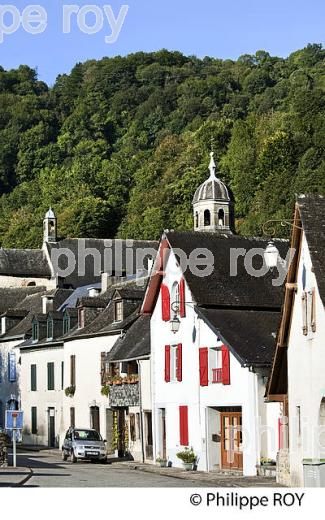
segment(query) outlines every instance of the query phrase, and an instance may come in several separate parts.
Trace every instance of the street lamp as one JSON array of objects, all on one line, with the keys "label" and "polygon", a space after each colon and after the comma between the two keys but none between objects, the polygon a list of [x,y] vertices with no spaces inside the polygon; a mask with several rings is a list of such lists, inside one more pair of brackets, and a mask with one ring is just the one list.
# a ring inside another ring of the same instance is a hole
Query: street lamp
[{"label": "street lamp", "polygon": [[268,269],[272,269],[276,267],[278,262],[279,256],[279,251],[272,240],[271,240],[264,251],[264,258],[266,265]]},{"label": "street lamp", "polygon": [[173,311],[174,315],[171,319],[170,322],[171,332],[175,333],[174,334],[178,332],[180,328],[180,324],[181,324],[180,320],[178,317],[180,306],[178,301],[176,301],[171,303],[171,310]]}]

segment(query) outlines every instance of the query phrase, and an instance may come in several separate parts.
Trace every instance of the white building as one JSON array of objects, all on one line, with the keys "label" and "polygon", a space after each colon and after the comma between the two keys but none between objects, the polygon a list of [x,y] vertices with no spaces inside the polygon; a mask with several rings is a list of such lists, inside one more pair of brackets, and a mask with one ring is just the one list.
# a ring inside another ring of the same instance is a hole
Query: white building
[{"label": "white building", "polygon": [[291,265],[287,277],[286,292],[281,325],[277,340],[277,347],[268,390],[268,400],[281,402],[283,415],[281,431],[281,447],[278,457],[278,482],[296,487],[308,484],[304,477],[304,462],[306,471],[315,473],[315,485],[325,485],[325,481],[317,480],[317,473],[325,459],[325,437],[324,433],[325,421],[325,353],[324,349],[325,323],[324,305],[325,301],[325,200],[323,196],[300,196],[296,202],[291,245],[293,249]]},{"label": "white building", "polygon": [[[275,458],[278,447],[278,428],[279,406],[264,404],[265,383],[271,365],[274,349],[274,339],[279,324],[282,299],[282,288],[272,286],[273,273],[269,272],[264,277],[253,277],[248,273],[243,261],[239,262],[236,276],[229,275],[231,252],[240,248],[248,251],[254,248],[264,251],[267,241],[231,235],[232,223],[228,220],[214,221],[214,229],[211,233],[211,222],[206,213],[206,221],[199,220],[198,232],[164,232],[142,308],[142,313],[151,315],[151,357],[154,443],[154,456],[168,460],[174,466],[182,466],[176,454],[186,446],[193,447],[198,460],[198,470],[242,470],[244,475],[256,475],[261,458]],[[224,206],[229,203],[228,192],[214,174],[214,163],[212,162],[207,186],[197,191],[194,201],[194,212],[203,201],[198,199],[205,197],[205,212],[213,213],[223,197]],[[184,268],[184,259],[193,258],[192,253],[212,254],[213,259],[204,276],[192,263]],[[276,241],[282,256],[286,256],[288,245],[285,241]],[[205,225],[210,233],[203,233]]]}]

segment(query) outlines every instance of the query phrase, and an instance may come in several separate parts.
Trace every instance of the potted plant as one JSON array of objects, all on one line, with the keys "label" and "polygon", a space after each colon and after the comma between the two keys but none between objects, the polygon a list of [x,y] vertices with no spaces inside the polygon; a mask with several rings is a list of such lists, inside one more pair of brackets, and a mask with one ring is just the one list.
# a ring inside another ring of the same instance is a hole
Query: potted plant
[{"label": "potted plant", "polygon": [[156,457],[156,462],[158,466],[163,467],[161,468],[167,467],[167,460],[160,457],[160,455],[158,455],[157,459]]},{"label": "potted plant", "polygon": [[76,387],[73,385],[70,386],[65,389],[65,395],[68,397],[73,397],[75,393]]},{"label": "potted plant", "polygon": [[109,385],[103,385],[101,389],[101,393],[102,395],[107,397],[109,396],[109,392],[110,388]]},{"label": "potted plant", "polygon": [[175,455],[183,462],[183,466],[186,471],[190,471],[193,470],[193,466],[196,462],[197,461],[197,457],[192,448],[185,447],[184,450],[180,451]]},{"label": "potted plant", "polygon": [[276,461],[272,459],[268,458],[266,458],[262,457],[260,462],[261,464],[261,466],[274,466],[276,465]]}]

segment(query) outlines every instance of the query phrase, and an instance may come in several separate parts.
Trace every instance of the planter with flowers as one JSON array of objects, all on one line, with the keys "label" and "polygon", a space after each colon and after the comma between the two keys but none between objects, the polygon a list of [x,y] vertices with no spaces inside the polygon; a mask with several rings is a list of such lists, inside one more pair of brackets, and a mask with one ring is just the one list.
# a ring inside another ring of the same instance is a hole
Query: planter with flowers
[{"label": "planter with flowers", "polygon": [[157,465],[163,468],[167,467],[167,459],[161,458],[158,454],[158,458],[157,456],[156,461]]},{"label": "planter with flowers", "polygon": [[197,457],[192,448],[185,447],[184,450],[180,451],[175,455],[183,462],[183,466],[186,471],[190,471],[193,470],[193,467],[197,460]]}]

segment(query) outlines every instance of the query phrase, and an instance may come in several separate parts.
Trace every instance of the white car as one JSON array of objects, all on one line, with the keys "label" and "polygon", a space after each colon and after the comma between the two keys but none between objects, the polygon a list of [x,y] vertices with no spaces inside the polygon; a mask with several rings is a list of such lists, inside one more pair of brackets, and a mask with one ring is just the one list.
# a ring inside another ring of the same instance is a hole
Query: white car
[{"label": "white car", "polygon": [[105,463],[107,462],[107,457],[106,440],[103,440],[101,436],[97,431],[93,429],[69,428],[66,434],[62,448],[62,458],[65,462],[69,457],[74,464],[79,460],[93,460]]}]

